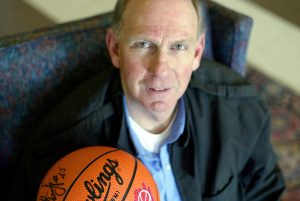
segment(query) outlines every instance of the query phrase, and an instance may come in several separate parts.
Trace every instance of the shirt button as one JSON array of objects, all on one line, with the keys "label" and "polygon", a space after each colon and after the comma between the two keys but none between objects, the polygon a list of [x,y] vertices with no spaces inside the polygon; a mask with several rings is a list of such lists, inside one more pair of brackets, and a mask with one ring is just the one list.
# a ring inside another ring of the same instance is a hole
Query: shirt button
[{"label": "shirt button", "polygon": [[169,171],[171,170],[171,165],[169,164],[167,165],[166,166],[166,170]]},{"label": "shirt button", "polygon": [[159,161],[155,161],[153,165],[154,169],[157,171],[159,171],[161,169],[161,165]]}]

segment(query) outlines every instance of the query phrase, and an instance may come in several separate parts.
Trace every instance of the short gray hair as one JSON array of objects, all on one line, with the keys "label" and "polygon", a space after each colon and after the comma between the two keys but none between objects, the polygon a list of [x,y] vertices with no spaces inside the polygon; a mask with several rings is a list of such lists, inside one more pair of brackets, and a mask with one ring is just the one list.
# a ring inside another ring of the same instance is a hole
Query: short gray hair
[{"label": "short gray hair", "polygon": [[[113,14],[111,23],[111,27],[116,35],[119,36],[122,26],[122,16],[124,12],[129,1],[130,0],[118,0],[115,6]],[[199,23],[197,36],[199,37],[201,33],[205,32],[205,28],[204,9],[203,11],[204,5],[204,1],[202,0],[191,0],[197,14],[198,20],[198,25]]]}]

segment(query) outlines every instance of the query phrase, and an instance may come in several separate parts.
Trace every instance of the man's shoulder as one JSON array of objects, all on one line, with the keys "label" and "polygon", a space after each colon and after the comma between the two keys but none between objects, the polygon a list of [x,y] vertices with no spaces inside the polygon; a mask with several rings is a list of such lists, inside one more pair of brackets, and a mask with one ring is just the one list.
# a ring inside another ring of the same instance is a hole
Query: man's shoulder
[{"label": "man's shoulder", "polygon": [[208,60],[203,60],[200,65],[199,69],[194,72],[193,73],[190,84],[190,87],[194,88],[206,93],[217,96],[230,97],[248,97],[259,96],[254,86],[249,83],[246,78],[233,71],[233,70],[217,62]]},{"label": "man's shoulder", "polygon": [[194,72],[191,79],[190,84],[187,90],[186,96],[195,109],[199,103],[214,105],[217,101],[219,107],[230,108],[231,111],[236,113],[245,112],[246,110],[251,114],[262,114],[264,117],[268,112],[268,108],[265,101],[261,95],[257,90],[255,86],[249,83],[247,79],[226,66],[221,64],[214,61],[207,60],[203,60],[199,69]]},{"label": "man's shoulder", "polygon": [[[263,126],[261,125],[270,118],[270,111],[263,97],[257,92],[256,88],[243,77],[234,72],[225,66],[222,65],[215,62],[204,61],[198,71],[194,72],[190,86],[187,91],[186,96],[189,100],[190,106],[197,114],[212,113],[220,115],[220,119],[224,122],[230,122],[234,119],[233,123],[237,123],[240,126],[249,131],[258,130]],[[250,125],[249,122],[253,122]]]},{"label": "man's shoulder", "polygon": [[60,101],[45,117],[37,127],[36,133],[59,133],[71,127],[92,115],[96,111],[101,112],[109,100],[108,99],[113,97],[117,90],[120,90],[118,86],[118,78],[114,69],[112,68],[106,68],[88,80],[87,80],[73,90]]},{"label": "man's shoulder", "polygon": [[[185,97],[188,101],[188,111],[191,111],[190,114],[195,127],[195,132],[201,131],[203,127],[214,128],[218,128],[221,138],[225,138],[237,140],[241,144],[245,144],[245,146],[250,148],[255,145],[258,135],[268,135],[268,133],[261,130],[269,127],[270,113],[269,109],[263,98],[249,82],[244,78],[226,67],[220,65],[213,62],[205,62],[193,76],[190,87],[188,89]],[[197,135],[197,137],[201,137],[201,135]]]}]

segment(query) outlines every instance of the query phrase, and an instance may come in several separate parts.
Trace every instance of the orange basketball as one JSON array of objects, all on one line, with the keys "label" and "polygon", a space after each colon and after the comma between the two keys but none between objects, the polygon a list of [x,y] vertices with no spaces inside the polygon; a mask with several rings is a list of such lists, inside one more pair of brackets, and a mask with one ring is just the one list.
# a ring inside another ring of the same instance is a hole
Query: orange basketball
[{"label": "orange basketball", "polygon": [[55,200],[58,201],[96,201],[100,200],[115,201],[121,200],[132,201],[159,201],[159,194],[155,183],[149,171],[137,158],[126,152],[115,148],[102,146],[93,146],[80,149],[70,153],[58,161],[49,169],[40,185],[37,197],[37,201]]}]

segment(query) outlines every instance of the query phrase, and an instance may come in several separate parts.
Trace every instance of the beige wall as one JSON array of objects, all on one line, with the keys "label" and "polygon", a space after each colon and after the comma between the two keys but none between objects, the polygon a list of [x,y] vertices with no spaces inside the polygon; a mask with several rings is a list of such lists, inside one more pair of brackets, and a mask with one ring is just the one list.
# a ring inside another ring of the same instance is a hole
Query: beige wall
[{"label": "beige wall", "polygon": [[77,19],[88,17],[101,13],[108,12],[112,10],[115,4],[116,0],[0,0],[0,36],[12,34],[43,27],[59,23],[70,21]]},{"label": "beige wall", "polygon": [[29,30],[36,28],[50,25],[55,24],[53,20],[50,19],[22,1],[20,0],[0,0],[0,36],[12,34]]}]

